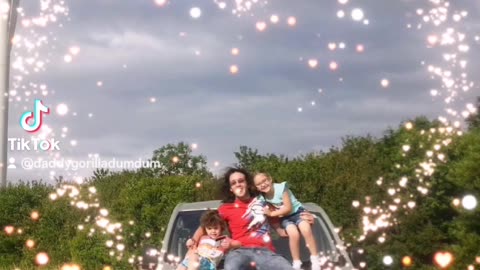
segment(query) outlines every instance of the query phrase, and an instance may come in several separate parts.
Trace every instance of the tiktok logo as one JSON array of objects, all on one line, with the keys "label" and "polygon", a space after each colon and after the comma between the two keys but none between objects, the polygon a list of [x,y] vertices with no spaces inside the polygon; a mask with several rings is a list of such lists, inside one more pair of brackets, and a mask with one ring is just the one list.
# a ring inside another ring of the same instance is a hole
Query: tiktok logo
[{"label": "tiktok logo", "polygon": [[[20,126],[25,130],[29,132],[36,132],[41,126],[43,122],[43,113],[47,114],[49,113],[49,109],[47,106],[43,105],[41,100],[37,99],[36,99],[34,104],[34,108],[33,112],[30,111],[24,112],[20,119]],[[27,123],[32,119],[33,119],[33,123],[31,124]]]}]

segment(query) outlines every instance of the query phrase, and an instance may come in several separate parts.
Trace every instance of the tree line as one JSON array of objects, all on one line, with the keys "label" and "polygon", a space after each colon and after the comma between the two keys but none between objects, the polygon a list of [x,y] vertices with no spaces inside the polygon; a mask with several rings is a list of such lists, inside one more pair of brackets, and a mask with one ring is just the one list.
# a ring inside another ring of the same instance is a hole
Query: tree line
[{"label": "tree line", "polygon": [[[317,203],[326,211],[336,227],[340,228],[340,236],[352,247],[361,247],[366,250],[369,269],[385,269],[381,258],[390,254],[394,259],[391,269],[401,269],[401,258],[408,255],[413,261],[412,269],[433,269],[433,255],[438,251],[450,251],[455,257],[455,269],[461,269],[474,264],[480,244],[480,211],[464,209],[451,203],[468,193],[480,197],[480,122],[476,116],[468,119],[469,127],[461,136],[443,131],[441,123],[422,117],[403,122],[396,128],[387,129],[381,137],[365,136],[346,136],[340,146],[293,157],[271,153],[262,153],[257,149],[242,145],[235,153],[236,165],[252,171],[267,171],[277,181],[288,181],[293,192],[300,201]],[[66,262],[76,262],[86,269],[94,269],[109,266],[126,269],[129,258],[138,256],[143,248],[150,246],[160,247],[171,212],[178,203],[218,199],[219,180],[208,170],[206,156],[194,154],[188,142],[164,145],[153,152],[152,158],[163,165],[158,168],[146,168],[134,171],[112,172],[104,169],[95,171],[82,185],[78,185],[78,197],[58,196],[52,201],[52,194],[58,194],[58,189],[67,184],[76,185],[60,178],[54,186],[39,181],[28,181],[8,186],[0,192],[0,227],[13,226],[16,230],[13,234],[0,233],[0,267],[33,268],[35,255],[41,250],[48,252],[51,266],[58,266]],[[361,242],[363,206],[373,205],[389,206],[394,197],[402,202],[414,202],[414,209],[400,207],[395,212],[395,221],[391,226],[369,233]],[[109,221],[123,223],[119,237],[103,232],[95,223],[99,208],[107,208]],[[435,152],[434,172],[426,175],[419,164],[429,159],[425,152],[434,148],[441,143],[441,150]],[[409,179],[403,190],[392,196],[387,190],[398,185],[398,181],[403,178]],[[105,244],[108,240],[126,245],[122,253]],[[80,201],[101,206],[82,209],[74,206]],[[35,248],[26,247],[25,242],[30,239],[35,241]],[[40,217],[37,221],[31,218],[32,211],[38,211]],[[427,194],[418,191],[420,186],[428,190]],[[352,201],[358,201],[361,207],[353,207]],[[385,242],[378,240],[383,235]],[[440,152],[444,157],[439,160]],[[412,124],[408,129],[406,123]]]}]

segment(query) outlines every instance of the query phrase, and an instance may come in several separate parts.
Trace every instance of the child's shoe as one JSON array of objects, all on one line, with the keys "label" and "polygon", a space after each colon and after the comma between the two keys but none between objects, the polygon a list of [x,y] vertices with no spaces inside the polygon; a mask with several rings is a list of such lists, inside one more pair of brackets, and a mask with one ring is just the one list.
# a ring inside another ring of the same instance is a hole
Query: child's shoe
[{"label": "child's shoe", "polygon": [[311,265],[311,270],[321,270],[321,268],[320,259],[318,255],[314,256],[312,256],[310,257]]},{"label": "child's shoe", "polygon": [[327,264],[328,260],[326,256],[321,256],[319,260],[320,266],[323,266]]},{"label": "child's shoe", "polygon": [[299,270],[300,268],[301,270],[302,261],[298,260],[294,260],[292,264],[293,269]]}]

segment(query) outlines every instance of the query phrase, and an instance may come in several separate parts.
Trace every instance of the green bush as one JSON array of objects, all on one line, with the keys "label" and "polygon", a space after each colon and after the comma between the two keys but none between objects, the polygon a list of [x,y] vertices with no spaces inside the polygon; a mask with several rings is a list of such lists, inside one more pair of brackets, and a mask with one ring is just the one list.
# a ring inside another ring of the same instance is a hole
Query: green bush
[{"label": "green bush", "polygon": [[[456,137],[450,145],[441,149],[449,162],[445,163],[438,162],[435,173],[423,179],[430,184],[428,196],[420,195],[415,190],[417,185],[414,181],[419,162],[425,159],[425,150],[442,141],[444,134],[430,132],[430,128],[437,128],[440,124],[419,118],[412,121],[415,128],[410,131],[401,126],[387,131],[382,138],[362,137],[346,137],[339,148],[332,148],[327,152],[311,153],[293,158],[272,154],[259,154],[258,150],[243,146],[235,153],[238,163],[251,171],[265,171],[271,174],[276,181],[288,181],[294,194],[303,202],[315,202],[324,208],[336,226],[342,228],[342,237],[355,246],[363,247],[367,250],[369,269],[383,269],[382,256],[391,255],[396,260],[391,269],[400,269],[401,258],[407,255],[413,257],[414,269],[433,269],[432,260],[435,251],[450,250],[455,256],[455,269],[465,269],[468,265],[473,264],[480,245],[480,210],[467,211],[452,205],[453,198],[461,199],[466,193],[480,197],[480,129],[468,130],[464,136]],[[3,230],[8,224],[24,231],[10,236],[0,232],[0,269],[11,269],[16,266],[22,269],[34,269],[34,256],[40,251],[48,252],[51,261],[45,269],[56,269],[65,262],[75,262],[87,269],[98,269],[105,265],[110,265],[117,269],[129,269],[127,258],[140,255],[144,246],[149,245],[160,247],[171,212],[178,203],[218,199],[217,191],[221,182],[205,170],[205,158],[192,156],[185,143],[177,145],[186,160],[195,159],[197,165],[191,166],[189,162],[170,164],[171,156],[183,156],[175,153],[176,146],[170,145],[155,152],[164,165],[161,173],[147,170],[117,172],[99,171],[80,188],[80,197],[75,199],[65,196],[52,202],[48,197],[56,188],[39,182],[11,185],[0,191],[0,225]],[[354,241],[361,231],[360,210],[352,207],[352,200],[365,202],[367,195],[372,205],[386,205],[391,199],[386,190],[404,176],[411,180],[403,193],[398,195],[403,201],[412,200],[418,205],[414,211],[398,210],[396,224],[388,229],[372,233],[362,242]],[[107,208],[109,221],[122,223],[122,231],[113,235],[94,225],[99,209],[93,206],[84,211],[70,204],[82,200],[94,203],[97,197],[100,208]],[[118,252],[111,256],[112,249],[106,246],[106,240],[124,243],[126,248],[121,258]],[[38,244],[31,250],[25,246],[26,239],[32,239]],[[36,222],[29,217],[33,210],[40,212],[40,219]],[[378,237],[385,232],[387,237],[386,243],[378,243]],[[412,148],[406,153],[401,149],[406,143]],[[375,183],[382,175],[384,184],[380,186]],[[89,192],[88,187],[96,187],[96,194]],[[79,224],[84,225],[84,229],[79,231]]]}]

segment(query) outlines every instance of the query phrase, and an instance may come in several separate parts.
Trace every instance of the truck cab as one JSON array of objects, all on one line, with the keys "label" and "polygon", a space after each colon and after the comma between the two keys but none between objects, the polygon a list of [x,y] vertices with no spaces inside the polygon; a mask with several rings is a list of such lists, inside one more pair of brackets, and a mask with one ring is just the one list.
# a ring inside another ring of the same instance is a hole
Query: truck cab
[{"label": "truck cab", "polygon": [[[144,264],[147,268],[142,269],[171,270],[176,269],[176,267],[183,259],[187,251],[186,242],[194,233],[199,226],[202,213],[208,209],[217,209],[221,203],[220,201],[203,201],[205,202],[185,203],[179,204],[174,209],[166,229],[161,251],[159,253],[150,251],[146,251],[144,258]],[[316,204],[312,203],[303,203],[304,208],[315,216],[315,221],[312,228],[321,255],[328,257],[328,264],[333,267],[330,269],[349,270],[355,269],[343,243],[334,229],[333,225],[324,210]],[[272,243],[276,249],[276,252],[282,255],[291,262],[291,258],[288,241],[288,238],[280,237],[275,230],[271,230]],[[302,269],[310,270],[310,254],[302,237],[301,243]],[[149,263],[147,257],[153,253],[155,260]],[[223,269],[223,263],[221,263],[217,269]]]}]

